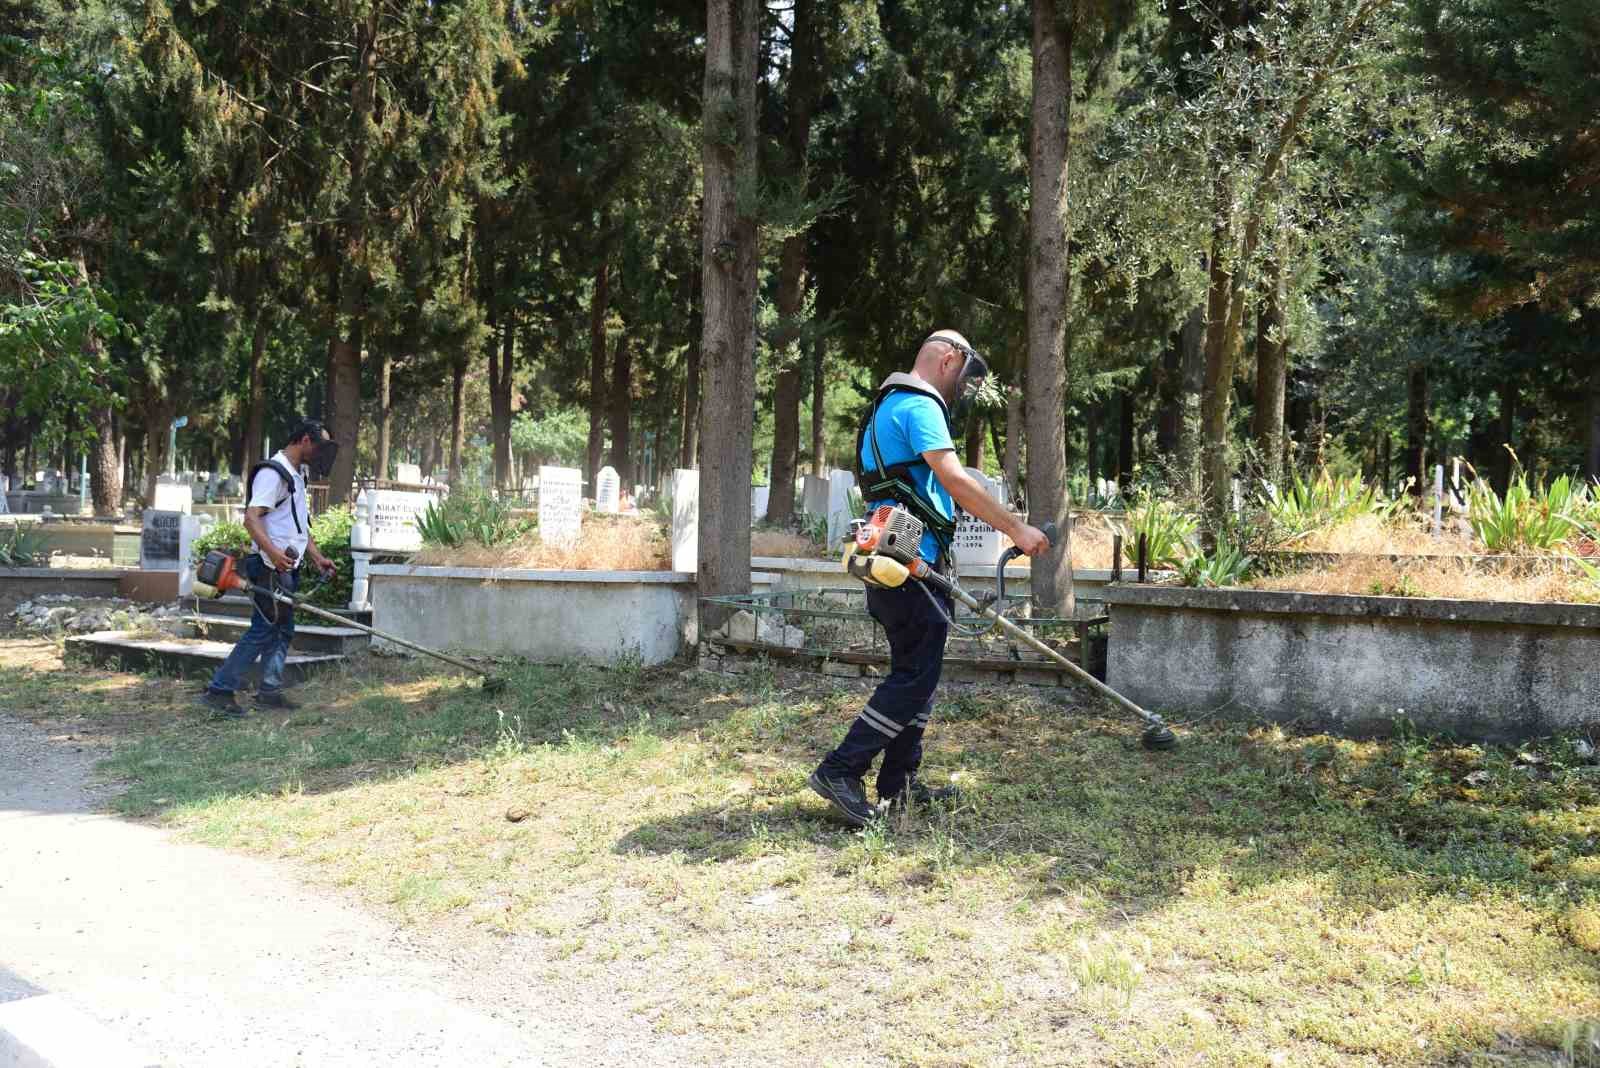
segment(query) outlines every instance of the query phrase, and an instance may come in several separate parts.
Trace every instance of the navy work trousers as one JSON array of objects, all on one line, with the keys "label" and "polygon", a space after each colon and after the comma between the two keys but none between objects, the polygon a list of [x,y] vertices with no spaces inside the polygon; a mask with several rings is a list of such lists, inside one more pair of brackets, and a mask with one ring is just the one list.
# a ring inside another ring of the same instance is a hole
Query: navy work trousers
[{"label": "navy work trousers", "polygon": [[[208,687],[212,693],[232,694],[242,686],[244,674],[259,660],[261,665],[260,693],[274,693],[282,687],[284,670],[295,629],[293,608],[260,594],[252,594],[254,608],[250,626],[215,673]],[[298,572],[277,573],[254,552],[242,558],[241,569],[251,583],[262,586],[276,585],[283,592],[294,594],[298,585]]]},{"label": "navy work trousers", "polygon": [[885,629],[890,649],[891,668],[841,742],[823,761],[824,769],[862,779],[879,752],[884,753],[876,784],[881,800],[897,796],[922,762],[922,740],[933,707],[933,696],[939,682],[949,626],[950,601],[945,594],[913,580],[896,589],[867,588],[868,611]]}]

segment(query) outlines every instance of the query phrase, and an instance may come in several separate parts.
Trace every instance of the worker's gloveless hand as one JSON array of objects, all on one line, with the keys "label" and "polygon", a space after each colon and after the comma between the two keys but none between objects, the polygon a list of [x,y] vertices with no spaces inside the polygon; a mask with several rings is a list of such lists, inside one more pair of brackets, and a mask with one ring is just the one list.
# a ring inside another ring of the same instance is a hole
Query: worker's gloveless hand
[{"label": "worker's gloveless hand", "polygon": [[1044,533],[1037,528],[1024,523],[1013,537],[1014,544],[1029,557],[1040,556],[1050,548],[1050,542]]},{"label": "worker's gloveless hand", "polygon": [[293,561],[282,551],[274,547],[267,554],[268,560],[275,569],[280,572],[288,572],[293,570]]}]

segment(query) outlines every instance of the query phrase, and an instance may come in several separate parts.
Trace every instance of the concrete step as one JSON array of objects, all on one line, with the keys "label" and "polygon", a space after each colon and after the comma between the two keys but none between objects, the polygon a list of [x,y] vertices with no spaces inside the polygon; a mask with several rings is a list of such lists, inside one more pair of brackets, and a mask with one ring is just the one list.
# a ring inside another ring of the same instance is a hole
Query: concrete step
[{"label": "concrete step", "polygon": [[[297,615],[291,650],[296,652],[347,655],[364,651],[369,648],[371,640],[369,634],[355,628],[308,623],[305,615]],[[194,615],[185,620],[191,637],[221,641],[231,645],[243,635],[250,625],[248,618]]]},{"label": "concrete step", "polygon": [[[232,643],[171,637],[153,638],[135,637],[124,631],[104,631],[67,638],[66,653],[69,659],[82,659],[94,664],[134,671],[155,669],[189,677],[209,677],[232,650]],[[285,683],[301,682],[309,674],[345,661],[345,656],[333,654],[312,654],[291,652],[285,666]],[[252,686],[259,677],[259,667],[254,667],[246,674],[245,683]]]},{"label": "concrete step", "polygon": [[[229,617],[248,620],[252,614],[252,600],[244,595],[231,593],[217,599],[198,599],[199,613],[206,616]],[[347,608],[329,609],[340,616],[368,625],[372,623],[370,610],[352,610]],[[309,613],[303,613],[304,618],[312,618]]]}]

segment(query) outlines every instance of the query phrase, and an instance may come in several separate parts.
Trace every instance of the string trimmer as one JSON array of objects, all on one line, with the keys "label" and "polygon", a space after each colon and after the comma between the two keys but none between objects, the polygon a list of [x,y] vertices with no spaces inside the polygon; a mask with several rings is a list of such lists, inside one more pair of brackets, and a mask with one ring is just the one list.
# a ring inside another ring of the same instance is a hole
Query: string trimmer
[{"label": "string trimmer", "polygon": [[486,694],[498,693],[506,688],[507,680],[493,675],[466,661],[384,632],[307,603],[303,598],[278,589],[265,587],[251,582],[237,570],[237,557],[223,550],[213,550],[207,553],[197,569],[194,590],[195,596],[210,599],[219,598],[229,590],[240,590],[264,597],[278,604],[294,607],[343,627],[350,627],[457,667],[482,677],[481,691]]},{"label": "string trimmer", "polygon": [[[1176,747],[1177,737],[1158,714],[1147,711],[1096,678],[1003,614],[1005,566],[1022,551],[1013,547],[1002,556],[997,569],[997,591],[994,601],[984,601],[962,589],[954,578],[939,573],[920,556],[919,547],[923,534],[923,524],[902,507],[884,505],[875,510],[864,524],[860,524],[842,559],[848,572],[871,587],[900,588],[909,580],[917,580],[931,599],[930,586],[940,590],[1015,639],[1067,669],[1074,676],[1146,724],[1140,743],[1147,749],[1164,750]],[[1052,547],[1058,542],[1058,532],[1053,522],[1042,528]]]}]

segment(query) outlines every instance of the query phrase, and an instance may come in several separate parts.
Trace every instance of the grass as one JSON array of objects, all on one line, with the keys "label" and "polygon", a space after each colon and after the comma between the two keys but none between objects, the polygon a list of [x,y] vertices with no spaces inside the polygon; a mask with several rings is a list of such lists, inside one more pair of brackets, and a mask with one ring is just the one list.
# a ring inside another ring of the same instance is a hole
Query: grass
[{"label": "grass", "polygon": [[955,777],[967,793],[960,808],[908,814],[860,833],[830,822],[803,777],[860,707],[866,689],[765,670],[738,679],[671,670],[505,667],[512,687],[497,699],[410,662],[378,661],[305,687],[306,711],[222,726],[191,712],[192,684],[60,665],[51,645],[4,645],[0,709],[121,742],[105,770],[128,783],[118,807],[210,843],[282,858],[408,922],[449,936],[502,938],[533,950],[534,980],[559,983],[649,1020],[660,1033],[696,1036],[730,1062],[928,1065],[1053,1064],[1426,1065],[1593,1064],[1600,1009],[1600,782],[1574,740],[1555,739],[1519,752],[1414,737],[1364,743],[1234,724],[1192,723],[1175,753],[1146,754],[1127,723],[1019,690],[952,689],[929,737],[929,778]]},{"label": "grass", "polygon": [[570,546],[544,543],[535,531],[505,543],[488,546],[470,541],[455,546],[429,545],[411,557],[410,563],[423,566],[445,566],[578,570],[666,570],[670,562],[670,546],[665,531],[650,517],[603,516],[590,513],[584,517],[577,542]]}]

